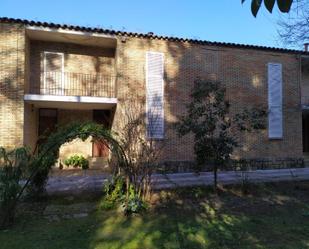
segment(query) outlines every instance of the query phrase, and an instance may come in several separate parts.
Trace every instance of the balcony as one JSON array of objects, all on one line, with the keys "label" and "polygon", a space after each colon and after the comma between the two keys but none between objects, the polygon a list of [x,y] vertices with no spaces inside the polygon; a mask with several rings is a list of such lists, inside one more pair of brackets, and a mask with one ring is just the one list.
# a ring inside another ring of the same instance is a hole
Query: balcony
[{"label": "balcony", "polygon": [[108,76],[100,74],[85,74],[81,73],[61,72],[45,72],[40,74],[40,82],[35,82],[32,84],[30,84],[29,94],[55,95],[62,96],[79,96],[104,97],[111,98],[115,97],[115,76]]},{"label": "balcony", "polygon": [[[116,94],[116,77],[111,75],[77,73],[69,72],[59,72],[54,71],[52,72],[44,72],[36,76],[37,79],[30,83],[28,94],[24,96],[25,101],[44,107],[45,107],[46,103],[54,103],[52,106],[48,105],[48,107],[57,107],[69,104],[70,106],[75,103],[93,105],[89,107],[97,108],[92,104],[100,104],[111,105],[117,103]],[[77,106],[72,106],[73,108]]]}]

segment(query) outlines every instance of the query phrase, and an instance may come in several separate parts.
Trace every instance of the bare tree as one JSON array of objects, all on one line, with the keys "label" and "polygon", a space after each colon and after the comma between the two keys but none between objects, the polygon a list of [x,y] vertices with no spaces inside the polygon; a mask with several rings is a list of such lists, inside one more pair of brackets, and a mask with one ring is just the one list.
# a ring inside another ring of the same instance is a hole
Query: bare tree
[{"label": "bare tree", "polygon": [[[137,196],[145,200],[149,199],[151,192],[151,181],[152,175],[158,165],[160,156],[164,146],[164,141],[162,140],[158,141],[152,133],[156,132],[157,127],[152,127],[157,124],[156,119],[160,117],[155,113],[145,113],[145,99],[143,98],[132,97],[127,99],[125,105],[126,107],[123,111],[123,125],[119,133],[120,142],[128,161],[128,166],[125,171],[127,190],[132,186]],[[147,120],[151,120],[151,122],[147,124]]]},{"label": "bare tree", "polygon": [[281,16],[278,22],[279,30],[278,28],[279,37],[283,44],[287,46],[300,48],[305,43],[309,42],[309,0],[298,0],[292,7],[287,17],[283,17]]}]

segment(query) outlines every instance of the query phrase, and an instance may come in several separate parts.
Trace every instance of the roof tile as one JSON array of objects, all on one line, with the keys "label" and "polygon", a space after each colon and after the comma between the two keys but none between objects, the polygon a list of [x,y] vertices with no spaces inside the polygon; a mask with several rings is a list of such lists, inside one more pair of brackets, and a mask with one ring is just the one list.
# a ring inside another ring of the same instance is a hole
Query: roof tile
[{"label": "roof tile", "polygon": [[62,24],[64,25],[54,23],[35,21],[31,20],[19,19],[4,17],[0,17],[0,22],[5,23],[18,23],[37,27],[52,28],[73,30],[80,31],[84,31],[96,33],[101,33],[105,34],[125,36],[146,38],[153,39],[174,41],[181,42],[186,42],[196,44],[217,46],[242,48],[249,49],[255,49],[260,50],[273,51],[287,53],[301,54],[305,54],[309,55],[309,52],[298,50],[281,48],[262,46],[243,44],[232,43],[222,42],[215,42],[203,40],[193,39],[174,37],[164,36],[160,36],[156,35],[151,32],[147,33],[140,33],[120,31],[107,29],[86,27],[82,26],[78,26],[70,25]]}]

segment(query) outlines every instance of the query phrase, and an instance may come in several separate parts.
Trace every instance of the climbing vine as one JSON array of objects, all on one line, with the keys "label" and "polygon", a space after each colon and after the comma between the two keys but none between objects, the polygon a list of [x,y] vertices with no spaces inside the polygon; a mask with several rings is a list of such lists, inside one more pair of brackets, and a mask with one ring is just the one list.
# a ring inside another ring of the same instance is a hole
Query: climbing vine
[{"label": "climbing vine", "polygon": [[[59,128],[49,136],[45,143],[40,146],[39,151],[32,154],[25,148],[20,148],[7,152],[4,148],[0,148],[0,207],[0,228],[6,227],[12,223],[14,219],[15,211],[18,202],[27,189],[31,194],[38,195],[44,192],[50,169],[57,162],[59,148],[64,144],[78,138],[84,141],[91,136],[93,140],[101,141],[105,142],[112,153],[112,156],[117,159],[117,166],[126,170],[128,166],[127,160],[122,148],[114,137],[113,133],[102,126],[91,122],[87,123],[73,123]],[[24,182],[20,184],[23,178]]]}]

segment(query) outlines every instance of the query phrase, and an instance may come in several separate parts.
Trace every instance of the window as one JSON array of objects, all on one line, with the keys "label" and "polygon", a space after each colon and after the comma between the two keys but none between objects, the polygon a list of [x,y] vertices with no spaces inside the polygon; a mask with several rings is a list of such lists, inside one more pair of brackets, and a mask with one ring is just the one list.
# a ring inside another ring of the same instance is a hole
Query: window
[{"label": "window", "polygon": [[164,138],[164,77],[164,54],[156,52],[147,52],[146,55],[146,112],[147,136],[149,138],[160,139]]},{"label": "window", "polygon": [[44,63],[43,82],[43,86],[41,86],[41,94],[61,95],[63,94],[64,86],[64,54],[62,53],[50,52],[44,52]]},{"label": "window", "polygon": [[282,113],[282,65],[277,63],[269,63],[268,66],[268,134],[270,139],[281,139],[283,136]]}]

